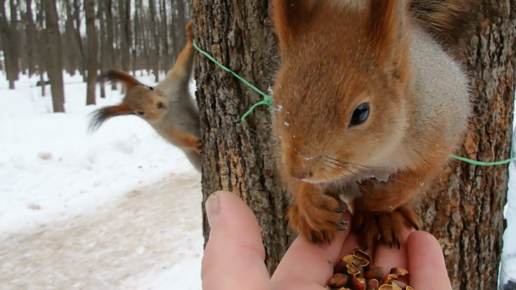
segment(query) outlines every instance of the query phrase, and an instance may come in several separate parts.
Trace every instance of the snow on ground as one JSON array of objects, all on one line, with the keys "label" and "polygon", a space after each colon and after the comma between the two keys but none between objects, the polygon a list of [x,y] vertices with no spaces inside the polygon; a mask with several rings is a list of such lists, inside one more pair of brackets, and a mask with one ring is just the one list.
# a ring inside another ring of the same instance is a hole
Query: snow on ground
[{"label": "snow on ground", "polygon": [[[34,85],[39,79],[21,76],[14,91],[8,90],[4,75],[0,77],[0,107],[4,110],[0,117],[0,219],[0,289],[180,289],[200,289],[200,258],[202,251],[200,175],[190,164],[181,151],[165,142],[142,120],[134,116],[114,118],[108,121],[96,133],[88,134],[89,113],[98,107],[119,102],[122,97],[118,91],[107,90],[107,99],[98,99],[98,106],[85,106],[86,87],[79,76],[65,76],[66,114],[53,114],[50,97],[41,98],[41,88]],[[151,77],[139,77],[140,81],[152,85]]]}]

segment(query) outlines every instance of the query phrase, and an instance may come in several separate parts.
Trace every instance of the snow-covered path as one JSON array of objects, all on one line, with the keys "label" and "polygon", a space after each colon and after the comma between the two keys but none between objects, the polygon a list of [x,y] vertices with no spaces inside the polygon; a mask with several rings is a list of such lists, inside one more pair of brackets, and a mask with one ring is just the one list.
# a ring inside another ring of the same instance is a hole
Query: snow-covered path
[{"label": "snow-covered path", "polygon": [[186,174],[175,174],[165,177],[155,184],[126,193],[122,202],[113,208],[104,209],[92,215],[76,217],[71,220],[50,225],[40,230],[24,234],[20,233],[0,238],[0,289],[184,289],[200,289],[200,252],[203,242],[201,231],[202,227],[200,174],[190,172]]}]

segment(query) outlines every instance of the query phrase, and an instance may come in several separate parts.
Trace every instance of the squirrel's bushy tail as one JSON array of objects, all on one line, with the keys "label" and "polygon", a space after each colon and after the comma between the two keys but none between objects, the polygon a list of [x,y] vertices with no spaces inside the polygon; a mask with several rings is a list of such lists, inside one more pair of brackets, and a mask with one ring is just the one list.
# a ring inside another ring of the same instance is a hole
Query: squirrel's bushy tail
[{"label": "squirrel's bushy tail", "polygon": [[477,0],[410,0],[410,9],[413,15],[421,26],[429,33],[442,45],[448,50],[459,51],[463,50],[475,32],[478,24],[481,1]]}]

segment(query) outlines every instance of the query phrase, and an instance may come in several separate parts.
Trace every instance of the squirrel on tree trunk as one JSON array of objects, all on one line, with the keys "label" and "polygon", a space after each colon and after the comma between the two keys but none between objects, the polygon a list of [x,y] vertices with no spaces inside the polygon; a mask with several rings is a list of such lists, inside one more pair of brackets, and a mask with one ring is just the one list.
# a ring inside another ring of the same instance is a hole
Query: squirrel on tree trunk
[{"label": "squirrel on tree trunk", "polygon": [[314,243],[330,242],[337,231],[346,229],[346,222],[341,220],[341,214],[346,202],[354,216],[352,227],[359,235],[361,246],[368,248],[379,239],[391,246],[396,243],[399,247],[404,226],[418,228],[419,218],[413,211],[413,202],[425,191],[448,160],[448,156],[457,148],[467,128],[471,109],[468,79],[460,64],[460,46],[466,44],[473,30],[474,9],[479,1],[463,0],[273,0],[273,20],[279,41],[282,62],[274,88],[274,133],[279,142],[278,161],[283,182],[294,197],[295,203],[287,212],[290,226]]},{"label": "squirrel on tree trunk", "polygon": [[186,27],[188,42],[178,57],[174,66],[168,73],[165,79],[152,88],[141,83],[133,77],[121,71],[109,70],[99,76],[97,81],[121,82],[126,90],[126,94],[121,104],[102,108],[94,111],[89,129],[96,130],[108,119],[116,116],[129,115],[139,116],[150,124],[158,134],[173,145],[179,147],[184,153],[196,170],[201,171],[202,165],[200,146],[201,144],[199,115],[197,106],[189,91],[189,82],[192,74],[194,55],[192,25],[190,21]]}]

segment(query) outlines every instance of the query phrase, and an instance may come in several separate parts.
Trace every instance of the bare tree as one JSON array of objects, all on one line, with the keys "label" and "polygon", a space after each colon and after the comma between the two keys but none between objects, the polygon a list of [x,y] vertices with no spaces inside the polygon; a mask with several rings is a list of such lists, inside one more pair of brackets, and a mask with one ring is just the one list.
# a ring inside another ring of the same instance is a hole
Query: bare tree
[{"label": "bare tree", "polygon": [[81,6],[79,0],[73,0],[73,18],[75,25],[75,33],[74,33],[77,45],[79,49],[81,63],[80,72],[83,77],[83,80],[86,81],[86,58],[84,49],[83,45],[83,41],[81,35],[81,16],[80,18],[81,10]]},{"label": "bare tree", "polygon": [[26,11],[24,16],[24,20],[26,28],[26,41],[27,63],[29,76],[35,75],[36,71],[36,60],[37,58],[36,53],[37,35],[36,26],[34,22],[34,18],[32,10],[32,0],[26,0]]},{"label": "bare tree", "polygon": [[118,0],[118,9],[119,15],[118,17],[119,21],[121,45],[120,44],[121,54],[121,68],[125,71],[129,71],[130,65],[130,56],[129,52],[130,52],[131,37],[130,35],[131,31],[129,22],[131,18],[130,15],[130,0]]},{"label": "bare tree", "polygon": [[45,22],[46,26],[44,40],[47,55],[45,56],[47,73],[48,73],[51,89],[52,99],[54,112],[65,112],[64,105],[65,100],[63,82],[63,71],[61,41],[61,37],[59,29],[56,5],[56,0],[42,0],[41,2],[45,15]]},{"label": "bare tree", "polygon": [[[259,107],[243,121],[239,119],[249,107],[262,98],[204,57],[198,57],[196,63],[197,99],[199,103],[204,154],[203,179],[203,199],[216,190],[229,190],[240,196],[252,208],[261,226],[266,254],[266,265],[272,273],[292,238],[288,233],[284,215],[288,202],[276,178],[270,134],[270,113],[268,108]],[[425,228],[438,238],[444,251],[450,276],[454,289],[496,289],[499,260],[502,247],[503,209],[506,199],[508,174],[506,166],[481,167],[455,161],[451,163],[428,193],[428,200],[421,205],[421,217]],[[508,158],[511,147],[512,117],[514,96],[516,57],[516,10],[513,1],[501,1],[483,0],[484,17],[478,24],[478,34],[471,39],[467,61],[472,77],[475,112],[471,128],[459,154],[475,160],[499,160]],[[219,61],[238,73],[262,90],[273,86],[276,67],[278,63],[276,41],[269,15],[271,11],[267,1],[257,2],[220,0],[215,7],[210,0],[198,0],[193,7],[197,40],[200,47],[208,51]],[[208,240],[209,226],[204,217],[204,235]]]},{"label": "bare tree", "polygon": [[5,0],[1,0],[0,11],[0,27],[1,37],[2,49],[4,53],[5,65],[5,69],[10,89],[15,89],[15,82],[17,78],[17,71],[16,66],[17,66],[15,54],[16,49],[14,45],[15,43],[14,39],[13,32],[10,26],[6,15],[5,6]]},{"label": "bare tree", "polygon": [[84,0],[84,7],[86,19],[87,40],[88,44],[88,63],[87,86],[87,98],[86,105],[96,104],[96,92],[95,88],[98,66],[98,42],[96,29],[95,22],[95,0]]},{"label": "bare tree", "polygon": [[153,65],[152,65],[155,78],[155,82],[159,82],[159,68],[160,56],[159,41],[159,37],[157,33],[157,24],[156,17],[155,4],[154,0],[149,0],[150,30],[150,34],[153,40],[154,47],[153,48],[153,57],[152,59]]}]

